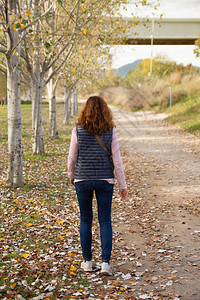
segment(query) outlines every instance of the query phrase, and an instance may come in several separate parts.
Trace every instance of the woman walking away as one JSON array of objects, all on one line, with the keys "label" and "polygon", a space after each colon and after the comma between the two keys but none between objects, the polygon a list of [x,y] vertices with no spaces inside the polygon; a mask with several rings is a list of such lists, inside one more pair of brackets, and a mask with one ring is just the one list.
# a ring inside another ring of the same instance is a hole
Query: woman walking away
[{"label": "woman walking away", "polygon": [[68,160],[68,175],[70,179],[70,183],[75,186],[79,204],[80,212],[80,237],[83,257],[84,261],[81,264],[81,268],[87,271],[92,271],[92,253],[91,249],[92,241],[92,223],[93,215],[92,202],[95,191],[98,210],[98,217],[100,228],[102,258],[101,273],[107,275],[112,275],[112,270],[109,263],[110,261],[112,246],[112,232],[111,213],[114,179],[112,160],[114,165],[115,172],[119,188],[119,194],[124,201],[128,195],[125,178],[121,160],[116,130],[111,111],[102,97],[94,96],[88,99],[83,107],[78,120],[77,126],[73,128]]}]

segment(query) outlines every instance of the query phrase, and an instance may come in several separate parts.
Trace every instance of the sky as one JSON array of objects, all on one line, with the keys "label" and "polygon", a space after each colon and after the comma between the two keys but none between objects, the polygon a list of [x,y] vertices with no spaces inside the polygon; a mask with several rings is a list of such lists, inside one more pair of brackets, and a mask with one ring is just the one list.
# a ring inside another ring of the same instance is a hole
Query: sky
[{"label": "sky", "polygon": [[[159,0],[160,5],[157,10],[150,9],[143,6],[136,8],[135,5],[131,4],[127,6],[127,10],[121,10],[122,14],[126,17],[132,17],[131,13],[140,17],[144,17],[148,15],[150,17],[159,17],[162,13],[164,18],[200,18],[200,0]],[[143,59],[151,57],[151,46],[146,45],[142,45],[132,46],[127,45],[125,46],[111,46],[111,53],[113,54],[112,67],[117,68],[126,64],[131,63],[138,59]],[[157,45],[153,45],[153,56],[160,54],[167,55],[168,58],[179,63],[186,65],[190,63],[196,66],[200,67],[200,58],[196,58],[192,51],[196,48],[192,45],[173,46]],[[132,0],[130,0],[130,2],[135,2]],[[158,0],[153,0],[157,2],[158,4]]]}]

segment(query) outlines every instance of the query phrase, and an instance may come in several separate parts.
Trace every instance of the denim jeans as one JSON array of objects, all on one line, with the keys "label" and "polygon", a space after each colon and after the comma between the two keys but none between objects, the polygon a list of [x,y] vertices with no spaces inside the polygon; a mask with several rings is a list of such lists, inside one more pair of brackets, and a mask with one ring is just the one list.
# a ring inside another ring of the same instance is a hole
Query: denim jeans
[{"label": "denim jeans", "polygon": [[85,261],[90,261],[92,258],[92,253],[91,249],[92,241],[92,225],[93,215],[92,202],[95,191],[97,201],[98,213],[98,218],[100,226],[101,245],[102,253],[102,262],[109,262],[111,256],[112,244],[112,233],[111,212],[113,189],[113,185],[104,180],[85,180],[75,183],[75,186],[79,204],[80,212],[80,237],[83,256]]}]

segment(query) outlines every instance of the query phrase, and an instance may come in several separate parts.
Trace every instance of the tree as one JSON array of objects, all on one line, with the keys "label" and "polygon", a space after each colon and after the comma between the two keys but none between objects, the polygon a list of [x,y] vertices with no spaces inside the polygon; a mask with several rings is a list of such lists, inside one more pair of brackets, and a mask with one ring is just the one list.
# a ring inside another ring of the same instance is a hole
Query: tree
[{"label": "tree", "polygon": [[[32,31],[32,35],[25,40],[25,46],[23,56],[29,73],[31,78],[32,92],[32,108],[33,114],[32,122],[33,140],[33,153],[35,154],[44,153],[44,148],[42,126],[41,103],[42,105],[42,93],[45,87],[49,84],[50,100],[50,137],[56,137],[57,135],[55,103],[55,92],[57,81],[55,80],[56,76],[70,56],[75,43],[75,35],[77,27],[77,13],[74,17],[74,11],[77,10],[77,5],[78,1],[74,4],[70,5],[70,9],[67,5],[65,7],[69,9],[67,17],[65,14],[65,23],[61,25],[61,16],[63,18],[62,12],[66,13],[62,5],[62,1],[58,1],[54,1],[49,14],[46,14],[46,18],[42,20],[43,22],[36,24]],[[60,21],[54,22],[54,14],[57,10],[57,17],[59,17]],[[45,11],[48,7],[48,3],[40,7]],[[33,14],[37,16],[37,5],[33,9]],[[59,10],[56,4],[56,2],[60,4]],[[35,3],[38,4],[38,0],[35,0]],[[73,23],[71,26],[72,20],[73,17]]]},{"label": "tree", "polygon": [[[45,76],[49,69],[45,69],[45,58],[42,62],[42,52],[45,49],[41,49],[41,43],[44,48],[45,44],[47,49],[50,45],[42,39],[44,35],[41,34],[41,28],[46,18],[40,18],[40,22],[35,23],[29,31],[30,34],[24,39],[24,46],[22,56],[26,64],[27,70],[31,79],[32,101],[32,150],[34,154],[44,153],[43,131],[42,122],[42,113],[41,109],[42,101],[42,93],[45,86],[43,83]],[[32,11],[31,15],[33,19],[37,18],[39,11],[42,16],[47,16],[48,18],[48,13],[51,14],[52,4],[48,5],[45,4],[46,1],[34,0],[31,7]],[[26,74],[23,75],[26,76]]]},{"label": "tree", "polygon": [[[157,56],[153,58],[153,63],[152,61],[153,69],[153,75],[160,77],[167,75],[172,72],[176,69],[176,62],[170,60],[164,55],[157,55]],[[141,70],[146,77],[148,76],[150,68],[150,59],[145,59],[138,64],[138,69]]]},{"label": "tree", "polygon": [[7,86],[8,108],[8,147],[9,155],[8,174],[7,181],[10,186],[20,186],[24,185],[22,172],[23,170],[22,144],[21,121],[21,114],[20,91],[20,73],[19,68],[21,48],[22,40],[19,33],[16,29],[15,24],[16,19],[19,11],[18,10],[17,1],[11,0],[0,2],[0,8],[2,24],[1,35],[1,41],[0,52],[4,54],[6,58],[7,68]]},{"label": "tree", "polygon": [[67,63],[60,74],[61,81],[61,85],[64,89],[64,118],[63,123],[68,125],[69,121],[69,117],[71,116],[71,111],[70,107],[71,99],[73,99],[73,90],[76,95],[75,87],[78,86],[82,92],[83,88],[82,88],[87,82],[98,84],[99,78],[103,76],[103,70],[109,61],[110,62],[108,54],[108,50],[104,47],[99,46],[99,47],[91,45],[87,39],[84,44],[78,44],[76,45],[70,58],[70,62]]},{"label": "tree", "polygon": [[0,30],[1,34],[0,39],[0,52],[5,55],[7,67],[7,86],[8,108],[8,142],[9,160],[7,181],[9,185],[15,187],[24,185],[23,178],[23,160],[21,122],[21,112],[20,89],[20,77],[21,73],[20,64],[20,59],[24,40],[27,34],[27,29],[38,22],[41,17],[39,13],[35,19],[30,20],[32,0],[28,1],[8,0],[2,0],[0,3],[0,19],[1,17]]},{"label": "tree", "polygon": [[194,55],[195,53],[196,57],[200,57],[200,35],[199,37],[195,42],[195,46],[196,48],[194,50]]}]

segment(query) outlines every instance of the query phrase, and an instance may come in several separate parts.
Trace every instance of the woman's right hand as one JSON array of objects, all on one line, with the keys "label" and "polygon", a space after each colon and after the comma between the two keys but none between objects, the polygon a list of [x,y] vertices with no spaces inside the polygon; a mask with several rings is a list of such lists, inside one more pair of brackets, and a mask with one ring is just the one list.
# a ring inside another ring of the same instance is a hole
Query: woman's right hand
[{"label": "woman's right hand", "polygon": [[128,196],[128,192],[127,189],[120,189],[119,192],[120,196],[122,200],[126,200],[127,196]]},{"label": "woman's right hand", "polygon": [[74,178],[71,178],[70,180],[70,184],[74,186],[75,186],[74,182]]}]

